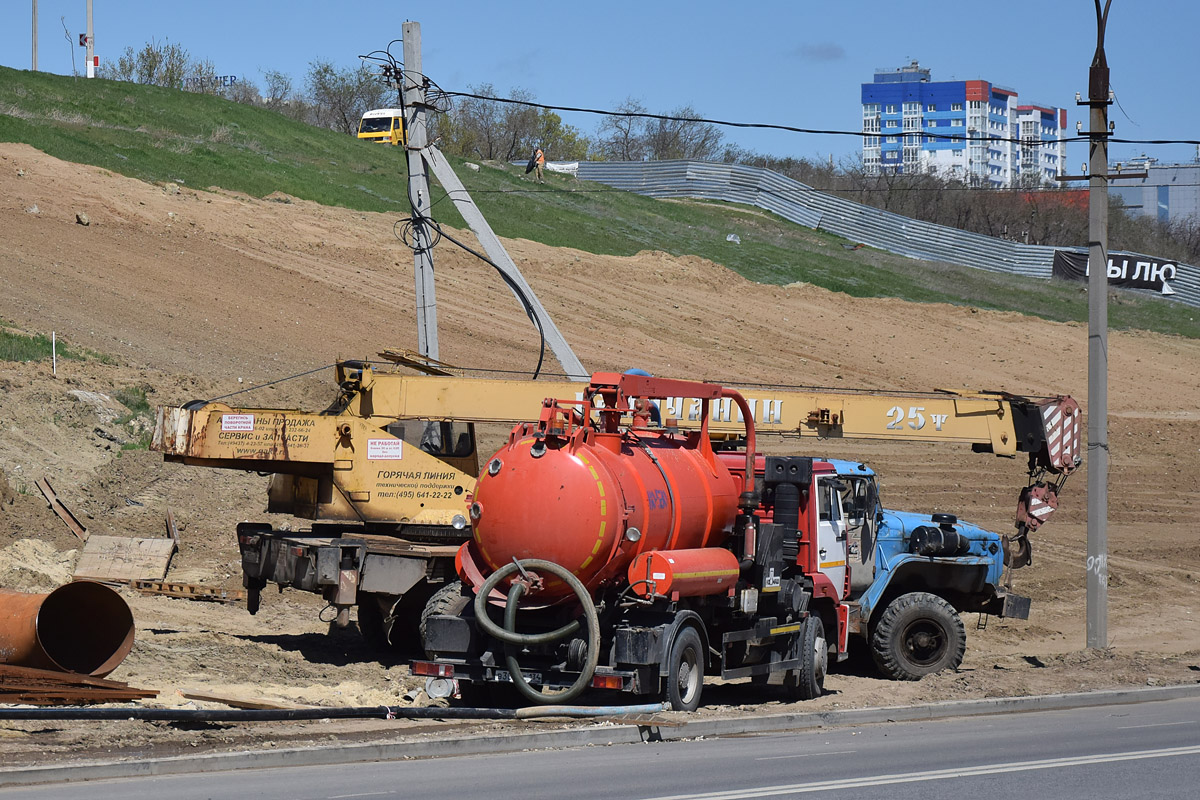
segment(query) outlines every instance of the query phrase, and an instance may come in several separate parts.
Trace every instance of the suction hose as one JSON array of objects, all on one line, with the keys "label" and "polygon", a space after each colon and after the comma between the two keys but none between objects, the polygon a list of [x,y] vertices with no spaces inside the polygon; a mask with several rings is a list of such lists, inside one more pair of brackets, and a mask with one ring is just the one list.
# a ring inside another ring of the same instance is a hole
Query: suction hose
[{"label": "suction hose", "polygon": [[[575,575],[557,564],[541,559],[528,559],[504,565],[485,580],[476,593],[474,607],[477,623],[489,635],[511,646],[506,648],[505,661],[519,695],[530,701],[543,704],[564,702],[575,698],[589,686],[598,663],[600,646],[599,622],[595,606],[587,589]],[[503,627],[496,625],[487,614],[487,598],[497,585],[515,572],[527,569],[548,572],[561,580],[571,588],[582,605],[587,635],[587,653],[585,662],[578,678],[569,688],[556,692],[544,692],[533,689],[525,679],[516,656],[511,652],[513,647],[548,644],[563,639],[579,630],[580,622],[575,620],[555,630],[537,634],[521,634],[516,631],[516,617],[520,599],[528,587],[522,582],[514,582],[508,593]]]}]

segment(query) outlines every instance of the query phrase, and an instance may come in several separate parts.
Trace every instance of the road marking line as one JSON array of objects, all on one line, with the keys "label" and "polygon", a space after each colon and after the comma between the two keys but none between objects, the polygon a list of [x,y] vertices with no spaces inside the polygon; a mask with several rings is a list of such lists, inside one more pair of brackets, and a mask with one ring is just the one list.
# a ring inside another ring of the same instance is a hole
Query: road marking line
[{"label": "road marking line", "polygon": [[326,800],[344,800],[348,798],[353,798],[391,795],[392,792],[385,791],[381,792],[375,792],[351,794],[339,795],[335,796],[331,796]]},{"label": "road marking line", "polygon": [[826,751],[810,753],[797,754],[769,757],[757,757],[755,761],[801,758],[842,754],[852,754],[858,751],[853,750],[849,751]]},{"label": "road marking line", "polygon": [[797,784],[780,785],[739,790],[663,796],[649,800],[742,800],[756,798],[875,786],[896,783],[910,783],[935,780],[1067,767],[1103,763],[1200,754],[1200,745],[1193,746],[1121,753],[1101,754],[1005,764],[987,765],[912,773],[903,773],[855,779],[844,779]]},{"label": "road marking line", "polygon": [[1163,723],[1132,726],[1122,726],[1117,728],[1117,730],[1123,730],[1149,728],[1196,724],[1196,721],[1180,721],[1182,722]]}]

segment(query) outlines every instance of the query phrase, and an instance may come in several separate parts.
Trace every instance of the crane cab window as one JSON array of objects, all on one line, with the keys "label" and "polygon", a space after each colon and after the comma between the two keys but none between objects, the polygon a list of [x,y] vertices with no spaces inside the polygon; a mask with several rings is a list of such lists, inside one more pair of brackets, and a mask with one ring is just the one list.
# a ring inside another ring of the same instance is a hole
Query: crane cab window
[{"label": "crane cab window", "polygon": [[397,437],[429,454],[443,458],[463,458],[474,454],[475,446],[473,424],[454,421],[438,421],[408,420],[389,424],[386,429],[390,434]]}]

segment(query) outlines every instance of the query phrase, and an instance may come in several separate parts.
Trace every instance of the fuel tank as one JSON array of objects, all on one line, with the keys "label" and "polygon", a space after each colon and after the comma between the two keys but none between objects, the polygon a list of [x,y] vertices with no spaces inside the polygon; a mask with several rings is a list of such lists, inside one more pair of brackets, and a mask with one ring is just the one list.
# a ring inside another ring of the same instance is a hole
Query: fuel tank
[{"label": "fuel tank", "polygon": [[[603,432],[583,425],[562,435],[536,434],[530,426],[518,426],[508,444],[485,463],[470,509],[474,536],[460,552],[459,565],[463,580],[477,587],[486,575],[515,559],[542,558],[566,567],[592,591],[607,583],[625,582],[629,563],[641,553],[658,550],[681,550],[718,547],[726,540],[736,518],[740,485],[709,447],[707,436],[664,431]],[[549,580],[538,600],[554,603],[571,592],[560,582]]]}]

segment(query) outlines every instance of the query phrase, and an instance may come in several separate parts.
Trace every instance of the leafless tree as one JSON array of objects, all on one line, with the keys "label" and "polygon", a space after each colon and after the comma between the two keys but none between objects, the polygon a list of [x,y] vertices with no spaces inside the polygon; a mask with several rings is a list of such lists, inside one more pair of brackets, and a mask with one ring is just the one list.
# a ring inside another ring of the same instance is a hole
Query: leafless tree
[{"label": "leafless tree", "polygon": [[316,125],[349,134],[356,132],[360,118],[365,111],[383,105],[387,91],[385,86],[377,80],[372,71],[366,67],[339,69],[327,60],[314,60],[310,64],[306,79],[306,89]]},{"label": "leafless tree", "polygon": [[647,150],[645,135],[646,119],[635,115],[648,113],[648,109],[637,99],[629,97],[616,107],[615,114],[604,117],[598,129],[598,145],[599,155],[605,160],[628,161],[640,161],[645,159]]},{"label": "leafless tree", "polygon": [[665,119],[650,120],[646,127],[646,140],[647,156],[652,160],[685,159],[704,160],[713,159],[719,154],[722,135],[717,126],[703,122],[701,116],[690,106],[683,106],[665,115]]}]

